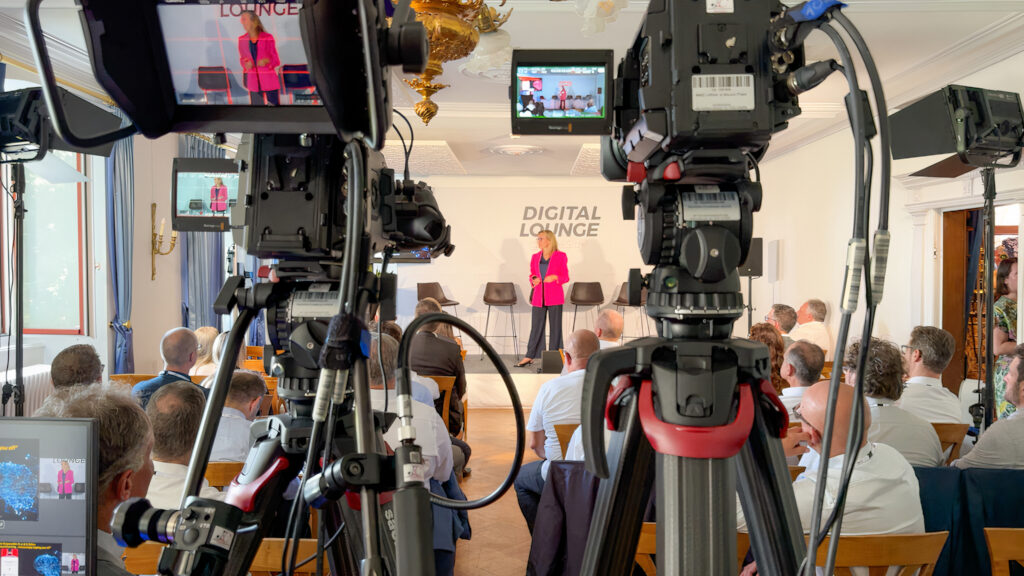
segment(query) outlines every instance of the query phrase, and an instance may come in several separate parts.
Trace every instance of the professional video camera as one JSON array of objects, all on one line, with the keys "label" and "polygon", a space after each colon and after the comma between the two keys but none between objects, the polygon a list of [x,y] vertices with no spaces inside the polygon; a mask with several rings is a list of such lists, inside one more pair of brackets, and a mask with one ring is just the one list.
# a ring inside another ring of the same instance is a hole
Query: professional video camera
[{"label": "professional video camera", "polygon": [[[789,417],[769,384],[770,362],[765,346],[730,336],[744,308],[737,269],[750,249],[754,213],[760,209],[763,193],[757,166],[774,134],[800,113],[797,95],[816,86],[836,70],[843,70],[851,89],[846,101],[855,139],[857,196],[854,239],[850,242],[839,339],[834,350],[843,351],[851,315],[856,308],[862,272],[868,307],[863,336],[870,337],[874,309],[881,294],[888,240],[884,222],[888,201],[889,156],[884,102],[875,66],[857,30],[839,10],[840,2],[819,0],[788,7],[775,0],[736,2],[680,2],[651,0],[638,36],[619,64],[610,105],[613,121],[612,136],[602,139],[602,172],[608,179],[632,183],[623,189],[623,217],[638,220],[639,245],[645,263],[655,267],[645,279],[637,269],[630,272],[629,301],[638,306],[642,287],[649,289],[645,308],[658,325],[659,338],[647,338],[595,354],[588,363],[583,392],[582,425],[587,469],[602,478],[581,573],[617,575],[629,572],[652,482],[657,477],[658,574],[735,574],[735,496],[738,488],[760,573],[781,576],[812,569],[817,540],[841,522],[841,503],[818,534],[825,467],[821,467],[810,542],[806,547],[780,439],[786,432]],[[870,267],[866,241],[871,169],[865,169],[875,131],[867,95],[858,88],[853,59],[831,22],[838,22],[853,39],[869,71],[880,116],[882,155],[882,204],[874,267]],[[825,32],[836,45],[841,59],[805,64],[802,41],[816,29]],[[833,376],[824,443],[830,445],[838,371]],[[615,432],[607,449],[601,427],[604,423]],[[863,427],[860,402],[855,402],[853,422]],[[854,460],[859,444],[847,448],[849,462]],[[520,82],[528,97],[532,85]],[[861,438],[855,427],[849,438]]]},{"label": "professional video camera", "polygon": [[[237,241],[252,256],[277,259],[267,282],[247,286],[242,277],[229,278],[215,304],[217,313],[238,312],[206,408],[190,464],[181,510],[155,511],[146,500],[132,500],[117,508],[112,527],[117,539],[130,546],[150,539],[167,543],[158,567],[161,574],[244,574],[272,525],[284,526],[286,541],[282,572],[295,570],[298,535],[311,502],[320,507],[318,566],[325,552],[334,574],[433,574],[430,503],[466,509],[488,504],[510,487],[524,450],[524,419],[517,409],[517,456],[508,479],[489,497],[471,502],[456,502],[428,494],[412,416],[409,372],[405,359],[413,325],[402,342],[397,407],[401,442],[390,457],[383,450],[382,433],[394,420],[371,410],[366,362],[370,337],[364,323],[371,303],[394,297],[395,282],[385,267],[392,250],[426,249],[434,256],[451,254],[450,231],[429,186],[396,176],[379,153],[391,124],[390,67],[401,65],[406,72],[422,72],[427,56],[426,36],[408,4],[374,0],[241,2],[236,0],[143,0],[127,4],[110,0],[80,0],[85,37],[98,81],[132,120],[131,125],[99,135],[79,133],[62,107],[40,24],[38,0],[28,0],[26,20],[54,130],[65,142],[90,147],[140,133],[152,138],[171,132],[246,132],[236,159],[243,192],[231,213]],[[267,309],[271,354],[266,355],[269,374],[278,378],[278,392],[288,409],[258,424],[248,459],[222,503],[197,497],[228,389],[232,366],[249,324],[260,310]],[[422,322],[450,321],[483,346],[494,362],[500,359],[478,334],[462,321],[424,316]],[[287,487],[302,474],[289,514],[279,514]],[[379,277],[372,273],[371,256],[382,251],[385,265]],[[499,366],[517,408],[519,404],[507,370]],[[382,505],[377,494],[394,491]]]}]

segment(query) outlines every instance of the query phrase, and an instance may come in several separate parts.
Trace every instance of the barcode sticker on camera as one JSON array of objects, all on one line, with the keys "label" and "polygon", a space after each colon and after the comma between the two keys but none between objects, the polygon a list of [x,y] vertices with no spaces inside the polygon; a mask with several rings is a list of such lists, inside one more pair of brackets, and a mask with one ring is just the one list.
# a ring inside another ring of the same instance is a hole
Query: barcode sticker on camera
[{"label": "barcode sticker on camera", "polygon": [[706,0],[706,12],[710,14],[717,13],[734,13],[734,0]]},{"label": "barcode sticker on camera", "polygon": [[711,193],[687,192],[682,194],[683,216],[686,221],[740,221],[740,207],[737,192],[725,191]]},{"label": "barcode sticker on camera", "polygon": [[754,76],[750,74],[724,75],[705,75],[692,75],[691,85],[692,91],[692,110],[697,111],[726,111],[751,110],[755,109],[754,84]]}]

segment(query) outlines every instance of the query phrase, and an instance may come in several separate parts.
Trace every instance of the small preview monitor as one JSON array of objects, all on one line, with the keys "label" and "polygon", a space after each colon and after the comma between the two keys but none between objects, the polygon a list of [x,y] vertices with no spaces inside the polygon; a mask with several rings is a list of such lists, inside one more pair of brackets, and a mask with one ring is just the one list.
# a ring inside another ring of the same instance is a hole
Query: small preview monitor
[{"label": "small preview monitor", "polygon": [[280,0],[256,3],[225,1],[212,3],[208,0],[158,0],[157,14],[163,36],[176,100],[179,105],[278,106],[307,106],[320,104],[309,70],[299,24],[300,0]]},{"label": "small preview monitor", "polygon": [[193,158],[177,158],[173,160],[172,181],[172,202],[174,209],[172,216],[172,229],[182,231],[206,231],[223,232],[229,230],[229,212],[238,203],[239,183],[238,164],[234,161],[225,159]]},{"label": "small preview monitor", "polygon": [[95,574],[97,498],[96,482],[98,459],[95,425],[91,419],[0,418],[0,576],[83,576]]},{"label": "small preview monitor", "polygon": [[512,84],[510,88],[512,127],[513,134],[564,134],[568,135],[607,134],[611,132],[611,91],[613,51],[609,50],[514,50],[512,60]]}]

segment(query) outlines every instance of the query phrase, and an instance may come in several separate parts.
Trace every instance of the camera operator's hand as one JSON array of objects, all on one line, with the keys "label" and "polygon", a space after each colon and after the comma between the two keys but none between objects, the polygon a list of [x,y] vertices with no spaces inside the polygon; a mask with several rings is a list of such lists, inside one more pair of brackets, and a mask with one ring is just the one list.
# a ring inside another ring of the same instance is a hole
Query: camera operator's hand
[{"label": "camera operator's hand", "polygon": [[540,278],[539,278],[535,276],[531,277],[532,286],[536,287],[541,283]]},{"label": "camera operator's hand", "polygon": [[789,428],[786,435],[781,440],[786,457],[798,456],[808,452],[809,450],[806,443],[810,441],[810,435],[797,428]]}]

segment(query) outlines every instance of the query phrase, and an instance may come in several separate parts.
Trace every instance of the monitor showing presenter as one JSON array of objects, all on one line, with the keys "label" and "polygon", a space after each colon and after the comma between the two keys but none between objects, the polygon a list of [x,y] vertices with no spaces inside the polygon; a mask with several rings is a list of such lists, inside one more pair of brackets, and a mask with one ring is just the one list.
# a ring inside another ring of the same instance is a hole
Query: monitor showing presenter
[{"label": "monitor showing presenter", "polygon": [[564,285],[569,282],[566,254],[558,250],[557,239],[550,230],[544,230],[538,234],[536,239],[539,250],[531,258],[530,271],[532,318],[528,349],[526,355],[516,366],[521,367],[529,366],[540,356],[545,334],[544,322],[547,316],[550,332],[547,350],[558,350],[562,348],[562,312],[564,301]]}]

